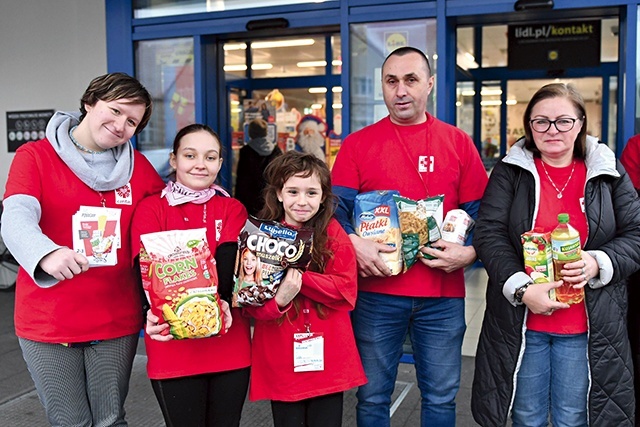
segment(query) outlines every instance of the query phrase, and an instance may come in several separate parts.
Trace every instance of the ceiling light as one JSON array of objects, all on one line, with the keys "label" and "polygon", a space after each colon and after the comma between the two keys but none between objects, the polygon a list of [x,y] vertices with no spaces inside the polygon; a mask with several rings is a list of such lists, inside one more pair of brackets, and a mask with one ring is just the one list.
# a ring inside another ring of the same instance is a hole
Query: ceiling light
[{"label": "ceiling light", "polygon": [[461,96],[473,96],[475,95],[475,91],[473,90],[464,90],[462,91],[461,92]]},{"label": "ceiling light", "polygon": [[515,99],[510,99],[506,101],[506,104],[509,105],[515,105],[517,104],[517,100]]},{"label": "ceiling light", "polygon": [[484,101],[481,101],[480,105],[483,106],[498,106],[502,104],[503,103],[499,100],[488,100]]},{"label": "ceiling light", "polygon": [[332,66],[342,66],[342,61],[340,60],[333,60],[332,62]]},{"label": "ceiling light", "polygon": [[314,93],[316,94],[325,93],[327,92],[327,88],[325,87],[312,87],[308,89],[309,94],[310,93]]},{"label": "ceiling light", "polygon": [[224,45],[223,48],[225,51],[240,50],[245,50],[247,47],[248,46],[244,43],[228,43]]},{"label": "ceiling light", "polygon": [[482,89],[481,91],[481,95],[484,96],[497,96],[502,94],[502,90],[500,89]]},{"label": "ceiling light", "polygon": [[252,70],[268,70],[273,68],[273,64],[269,63],[257,63],[251,65]]},{"label": "ceiling light", "polygon": [[340,86],[335,86],[337,87],[332,87],[332,92],[335,93],[341,93],[343,90],[344,89]]},{"label": "ceiling light", "polygon": [[475,62],[475,57],[471,54],[469,52],[465,52],[464,55],[469,61],[474,62]]},{"label": "ceiling light", "polygon": [[260,42],[253,42],[250,46],[254,49],[263,49],[283,47],[308,46],[312,45],[316,42],[312,39],[294,39],[290,40],[279,40]]},{"label": "ceiling light", "polygon": [[315,110],[319,110],[323,108],[322,104],[318,103],[314,104],[313,105],[312,103],[311,108]]},{"label": "ceiling light", "polygon": [[327,65],[326,61],[306,61],[302,62],[298,62],[296,65],[300,68],[311,67],[324,67]]},{"label": "ceiling light", "polygon": [[342,109],[343,105],[340,103],[335,103],[331,105],[334,110],[338,109]]},{"label": "ceiling light", "polygon": [[[223,70],[228,72],[235,71],[246,71],[248,67],[244,64],[238,64],[234,65],[224,65]],[[273,64],[269,63],[256,63],[251,66],[252,71],[253,70],[268,70],[273,68]]]},{"label": "ceiling light", "polygon": [[235,71],[245,71],[247,70],[247,66],[243,64],[240,64],[236,65],[225,65],[223,68],[223,70],[228,72]]},{"label": "ceiling light", "polygon": [[[252,49],[263,49],[283,47],[308,46],[315,44],[315,40],[311,39],[293,39],[291,40],[278,40],[259,42],[255,42],[251,43]],[[243,50],[247,49],[247,43],[228,43],[223,46],[224,51]]]}]

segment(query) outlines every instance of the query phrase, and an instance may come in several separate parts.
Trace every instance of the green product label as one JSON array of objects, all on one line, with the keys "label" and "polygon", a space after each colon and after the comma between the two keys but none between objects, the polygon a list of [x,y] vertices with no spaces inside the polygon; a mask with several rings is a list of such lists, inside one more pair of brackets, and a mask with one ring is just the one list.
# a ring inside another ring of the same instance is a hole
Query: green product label
[{"label": "green product label", "polygon": [[578,236],[576,238],[568,240],[556,241],[552,239],[552,250],[554,259],[560,261],[570,261],[580,257],[580,240]]}]

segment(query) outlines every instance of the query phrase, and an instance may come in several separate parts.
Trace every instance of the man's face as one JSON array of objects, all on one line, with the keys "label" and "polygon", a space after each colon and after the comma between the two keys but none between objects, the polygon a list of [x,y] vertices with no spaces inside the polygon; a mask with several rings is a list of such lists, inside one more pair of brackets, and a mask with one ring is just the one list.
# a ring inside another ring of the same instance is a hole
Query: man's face
[{"label": "man's face", "polygon": [[427,119],[425,115],[427,99],[433,87],[434,81],[433,77],[428,74],[425,61],[418,53],[409,53],[402,56],[390,56],[382,69],[382,86],[384,100],[390,114],[391,122],[401,125],[410,125],[422,123]]}]

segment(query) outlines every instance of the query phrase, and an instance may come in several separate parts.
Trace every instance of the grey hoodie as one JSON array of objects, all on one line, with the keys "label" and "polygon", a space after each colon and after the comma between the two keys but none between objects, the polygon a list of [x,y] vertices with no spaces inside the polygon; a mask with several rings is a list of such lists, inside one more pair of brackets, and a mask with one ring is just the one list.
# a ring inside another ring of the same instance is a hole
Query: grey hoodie
[{"label": "grey hoodie", "polygon": [[[69,130],[78,124],[79,113],[57,112],[47,124],[46,137],[60,157],[80,180],[96,191],[108,191],[117,189],[129,182],[133,172],[134,151],[130,141],[103,154],[94,154],[79,152],[69,137]],[[39,226],[42,211],[39,201],[34,196],[17,194],[4,199],[1,223],[1,233],[5,244],[17,261],[40,287],[50,287],[58,283],[56,279],[43,271],[38,266],[43,257],[61,247],[43,234]]]}]

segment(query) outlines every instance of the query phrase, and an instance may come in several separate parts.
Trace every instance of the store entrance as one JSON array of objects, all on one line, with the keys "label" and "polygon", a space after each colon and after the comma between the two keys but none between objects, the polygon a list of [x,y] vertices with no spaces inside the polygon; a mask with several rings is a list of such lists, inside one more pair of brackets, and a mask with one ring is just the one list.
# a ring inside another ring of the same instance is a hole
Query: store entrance
[{"label": "store entrance", "polygon": [[498,159],[505,155],[515,141],[524,135],[523,114],[532,95],[543,85],[554,82],[572,83],[583,96],[587,109],[589,127],[588,133],[607,143],[615,152],[617,131],[618,61],[618,29],[619,21],[617,17],[595,18],[600,22],[601,62],[599,67],[564,68],[560,70],[538,69],[515,70],[508,67],[508,25],[492,25],[460,26],[457,30],[457,85],[456,108],[457,125],[471,135],[480,152],[487,171],[491,170]]},{"label": "store entrance", "polygon": [[268,126],[267,138],[276,142],[282,151],[296,150],[312,152],[331,164],[335,155],[331,147],[333,141],[338,140],[342,130],[340,73],[342,68],[339,32],[335,30],[320,33],[264,38],[239,38],[222,42],[220,46],[224,52],[225,89],[227,94],[225,107],[228,112],[227,135],[222,138],[232,143],[228,159],[227,176],[230,188],[235,188],[235,174],[240,150],[250,139],[248,132],[249,123],[254,120],[264,120]]}]

